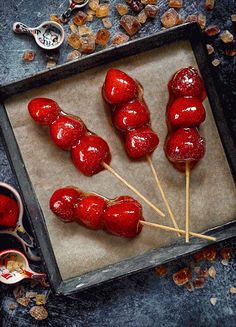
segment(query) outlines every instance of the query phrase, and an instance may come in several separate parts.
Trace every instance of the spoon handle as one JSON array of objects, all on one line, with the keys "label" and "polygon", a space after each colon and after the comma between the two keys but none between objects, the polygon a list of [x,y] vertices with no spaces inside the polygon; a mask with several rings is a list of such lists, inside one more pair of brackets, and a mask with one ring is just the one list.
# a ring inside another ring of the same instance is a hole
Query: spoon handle
[{"label": "spoon handle", "polygon": [[24,270],[24,275],[28,276],[27,277],[39,282],[43,287],[49,287],[49,285],[47,281],[47,277],[45,273],[37,273],[31,270],[32,269],[26,269],[28,270]]},{"label": "spoon handle", "polygon": [[15,22],[13,25],[13,31],[16,33],[26,33],[32,35],[34,35],[34,29],[29,27],[26,25],[20,22]]}]

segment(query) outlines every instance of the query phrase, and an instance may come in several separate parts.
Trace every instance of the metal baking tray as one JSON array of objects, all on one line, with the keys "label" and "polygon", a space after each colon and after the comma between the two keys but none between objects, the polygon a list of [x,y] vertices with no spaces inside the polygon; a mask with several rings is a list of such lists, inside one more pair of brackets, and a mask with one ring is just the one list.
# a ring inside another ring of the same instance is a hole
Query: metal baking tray
[{"label": "metal baking tray", "polygon": [[[155,249],[143,254],[106,267],[107,269],[101,269],[87,273],[81,276],[63,280],[57,265],[44,219],[43,214],[25,167],[22,157],[3,103],[8,97],[32,88],[35,88],[103,64],[149,50],[160,47],[164,45],[182,40],[186,40],[190,41],[199,69],[204,80],[211,107],[221,140],[231,171],[234,181],[236,181],[236,150],[233,141],[234,137],[229,130],[222,106],[220,102],[216,91],[215,84],[208,66],[208,62],[207,53],[202,38],[202,34],[197,24],[194,23],[181,25],[149,36],[131,41],[126,44],[103,50],[97,53],[85,56],[74,62],[65,64],[46,71],[4,86],[0,87],[0,98],[1,102],[0,115],[0,126],[11,166],[16,176],[27,214],[37,241],[41,254],[42,259],[48,275],[51,286],[56,293],[66,295],[108,281],[161,264],[196,251],[208,245],[209,241],[192,239],[190,244],[185,244],[183,240],[178,240],[172,245],[167,247]],[[228,239],[236,236],[236,220],[206,231],[206,234],[217,237],[217,241]]]}]

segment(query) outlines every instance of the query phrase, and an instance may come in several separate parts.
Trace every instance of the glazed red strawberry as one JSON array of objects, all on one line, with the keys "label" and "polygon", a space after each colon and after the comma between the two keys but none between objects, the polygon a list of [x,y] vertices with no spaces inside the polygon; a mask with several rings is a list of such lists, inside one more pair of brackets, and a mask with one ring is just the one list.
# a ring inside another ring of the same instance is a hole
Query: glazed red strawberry
[{"label": "glazed red strawberry", "polygon": [[42,125],[49,125],[54,121],[60,116],[61,110],[57,103],[54,101],[48,98],[34,98],[29,102],[28,106],[28,110],[32,118],[38,123]]},{"label": "glazed red strawberry", "polygon": [[205,151],[205,143],[203,139],[196,128],[179,128],[168,136],[165,145],[165,152],[168,159],[172,162],[176,164],[175,166],[177,169],[180,163],[184,164],[186,160],[196,162],[203,158]]},{"label": "glazed red strawberry", "polygon": [[143,127],[138,129],[129,131],[127,132],[125,140],[125,147],[127,152],[130,157],[136,159],[141,158],[152,153],[155,150],[159,143],[159,139],[156,133],[149,127]]},{"label": "glazed red strawberry", "polygon": [[118,201],[116,199],[110,202],[112,203],[105,209],[103,216],[104,224],[105,229],[112,234],[118,236],[132,238],[137,236],[142,230],[142,225],[138,222],[145,219],[142,216],[142,208],[138,201],[135,200],[131,201],[130,199]]},{"label": "glazed red strawberry", "polygon": [[102,162],[109,164],[111,159],[111,155],[110,152],[109,147],[105,140],[98,136],[97,135],[87,134],[80,139],[77,145],[73,146],[71,150],[71,156],[75,166],[85,175],[90,176],[99,172],[104,169],[102,165]]},{"label": "glazed red strawberry", "polygon": [[127,103],[120,105],[115,108],[113,119],[114,124],[116,128],[125,131],[131,129],[137,128],[148,124],[150,121],[150,114],[148,109],[145,103],[139,99],[137,98]]},{"label": "glazed red strawberry", "polygon": [[107,205],[107,203],[105,199],[99,196],[95,195],[88,195],[81,199],[76,209],[76,215],[78,220],[82,221],[84,225],[92,229],[101,229],[103,226],[103,221],[102,216]]},{"label": "glazed red strawberry", "polygon": [[189,96],[193,96],[198,98],[202,101],[205,99],[206,95],[203,82],[196,69],[191,66],[190,67],[179,69],[181,70],[177,71],[170,81],[168,85],[168,88],[171,95],[175,97]]},{"label": "glazed red strawberry", "polygon": [[194,97],[179,97],[174,100],[171,104],[167,111],[167,119],[170,126],[170,127],[174,128],[183,127],[196,127],[202,123],[205,119],[206,115],[205,110],[201,102],[198,98]]},{"label": "glazed red strawberry", "polygon": [[50,134],[53,141],[57,146],[64,150],[69,150],[72,146],[76,144],[81,137],[86,133],[86,129],[83,123],[79,118],[68,115],[62,115],[53,122],[50,126]]},{"label": "glazed red strawberry", "polygon": [[123,103],[125,103],[138,97],[139,91],[139,87],[135,80],[125,73],[120,70],[112,68],[108,70],[103,87],[102,93],[105,100],[106,101],[110,104],[115,105]]},{"label": "glazed red strawberry", "polygon": [[15,227],[17,223],[19,215],[19,207],[16,201],[9,197],[1,194],[0,197],[0,226],[9,227]]},{"label": "glazed red strawberry", "polygon": [[75,220],[76,218],[76,205],[78,204],[81,199],[81,192],[76,189],[72,187],[65,187],[63,188],[57,189],[52,195],[50,199],[50,208],[54,214],[58,216],[63,222],[71,222]]}]

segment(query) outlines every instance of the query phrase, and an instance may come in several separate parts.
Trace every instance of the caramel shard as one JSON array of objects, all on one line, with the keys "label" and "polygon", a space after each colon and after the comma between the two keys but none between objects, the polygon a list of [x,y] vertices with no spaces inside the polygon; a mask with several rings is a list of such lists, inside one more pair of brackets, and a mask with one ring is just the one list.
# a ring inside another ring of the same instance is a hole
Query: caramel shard
[{"label": "caramel shard", "polygon": [[200,268],[199,272],[197,273],[197,277],[200,278],[207,278],[209,274],[209,272],[207,268]]},{"label": "caramel shard", "polygon": [[185,267],[187,268],[184,268],[173,274],[173,281],[174,281],[176,285],[180,286],[185,284],[189,282],[190,281],[192,277],[192,273],[189,268]]},{"label": "caramel shard", "polygon": [[212,265],[208,270],[209,276],[214,279],[215,279],[216,275],[216,270]]},{"label": "caramel shard", "polygon": [[204,29],[206,25],[206,16],[204,14],[200,13],[199,14],[197,20],[198,23],[201,29]]},{"label": "caramel shard", "polygon": [[208,10],[213,10],[215,4],[215,0],[205,0],[205,9]]},{"label": "caramel shard", "polygon": [[165,265],[160,265],[154,268],[156,269],[154,269],[155,273],[160,277],[162,277],[166,276],[166,275],[168,271],[167,266]]},{"label": "caramel shard", "polygon": [[223,41],[221,42],[227,43],[231,43],[233,41],[234,37],[228,30],[223,31],[220,35],[220,39]]},{"label": "caramel shard", "polygon": [[46,66],[47,69],[50,69],[56,66],[57,62],[55,59],[48,59]]},{"label": "caramel shard", "polygon": [[96,10],[96,17],[100,18],[105,17],[109,15],[109,6],[110,8],[109,4],[105,3],[100,5],[99,5]]},{"label": "caramel shard", "polygon": [[168,3],[169,7],[177,9],[179,9],[183,7],[183,0],[169,0]]},{"label": "caramel shard", "polygon": [[30,299],[35,298],[37,294],[37,292],[34,292],[30,291],[25,293],[27,294],[25,296]]},{"label": "caramel shard", "polygon": [[33,61],[35,58],[35,52],[31,50],[28,50],[24,52],[22,56],[22,60],[28,62]]},{"label": "caramel shard", "polygon": [[212,65],[216,67],[220,65],[220,60],[219,59],[215,59],[212,61]]},{"label": "caramel shard", "polygon": [[110,36],[110,32],[106,29],[102,29],[98,31],[96,35],[96,41],[95,39],[96,44],[100,45],[104,47],[106,46],[109,40]]},{"label": "caramel shard", "polygon": [[105,28],[110,29],[112,26],[112,24],[109,18],[104,18],[103,17],[102,22]]},{"label": "caramel shard", "polygon": [[48,317],[48,313],[46,309],[42,306],[33,306],[30,310],[29,312],[32,317],[37,320],[44,320]]},{"label": "caramel shard", "polygon": [[145,24],[146,20],[147,20],[147,16],[144,10],[143,10],[138,14],[137,19],[138,20],[140,24]]},{"label": "caramel shard", "polygon": [[213,247],[208,247],[198,252],[193,254],[193,256],[196,262],[199,262],[204,260],[211,261],[215,260],[216,256],[216,249]]},{"label": "caramel shard", "polygon": [[78,59],[80,56],[81,58],[81,53],[77,50],[73,50],[72,52],[68,53],[67,57],[67,61],[72,61]]},{"label": "caramel shard", "polygon": [[217,298],[216,297],[212,297],[210,300],[210,303],[214,306],[215,306],[217,302]]},{"label": "caramel shard", "polygon": [[214,49],[212,45],[208,44],[206,46],[208,54],[211,55],[213,52],[214,54]]},{"label": "caramel shard", "polygon": [[212,25],[208,26],[205,30],[205,33],[209,36],[213,36],[217,35],[220,31],[219,27],[216,25]]},{"label": "caramel shard", "polygon": [[8,309],[11,310],[15,310],[17,307],[17,303],[12,302],[8,304]]},{"label": "caramel shard", "polygon": [[88,5],[91,10],[96,11],[97,7],[98,9],[99,4],[99,0],[90,0],[88,4]]},{"label": "caramel shard", "polygon": [[46,302],[46,296],[43,294],[37,294],[35,300],[36,298],[36,305],[44,305]]},{"label": "caramel shard", "polygon": [[82,53],[87,53],[85,54],[91,53],[95,51],[95,41],[94,36],[87,36],[85,37],[81,37],[81,41],[80,50]]},{"label": "caramel shard", "polygon": [[77,33],[78,32],[77,25],[76,25],[73,23],[69,25],[70,29],[72,33]]},{"label": "caramel shard", "polygon": [[121,16],[126,15],[128,12],[128,6],[124,4],[118,3],[116,6],[116,8],[118,12]]},{"label": "caramel shard", "polygon": [[78,11],[76,15],[74,16],[73,20],[74,24],[78,25],[76,26],[81,26],[85,24],[87,19],[87,15],[86,13],[82,11]]},{"label": "caramel shard", "polygon": [[120,23],[121,25],[130,36],[132,36],[136,34],[141,28],[141,24],[139,22],[136,18],[136,17],[129,15],[125,15],[121,18]]},{"label": "caramel shard", "polygon": [[78,31],[79,31],[79,35],[82,36],[90,35],[93,34],[92,29],[85,25],[82,26],[79,26]]},{"label": "caramel shard", "polygon": [[205,281],[204,278],[196,278],[193,282],[194,288],[197,289],[203,288],[204,286]]},{"label": "caramel shard", "polygon": [[131,9],[136,13],[138,13],[142,11],[143,9],[143,5],[140,0],[132,0],[130,4]]},{"label": "caramel shard", "polygon": [[156,17],[156,16],[158,12],[158,7],[154,5],[147,5],[144,9],[145,13],[148,18],[152,18]]},{"label": "caramel shard", "polygon": [[171,8],[165,12],[161,17],[161,22],[164,27],[167,28],[173,27],[181,23],[182,21],[181,17],[177,12],[175,9]]},{"label": "caramel shard", "polygon": [[230,293],[232,294],[236,294],[236,287],[231,287],[229,290]]},{"label": "caramel shard", "polygon": [[232,14],[231,17],[231,21],[235,23],[236,21],[236,14]]},{"label": "caramel shard", "polygon": [[198,22],[198,18],[197,15],[188,15],[186,19],[186,22]]},{"label": "caramel shard", "polygon": [[86,21],[89,22],[93,21],[94,16],[92,15],[87,15],[87,17]]},{"label": "caramel shard", "polygon": [[80,36],[78,34],[72,33],[73,34],[69,34],[67,38],[67,41],[69,45],[73,48],[77,50],[78,49],[80,48],[81,43]]},{"label": "caramel shard", "polygon": [[117,32],[112,39],[112,44],[120,45],[121,44],[128,42],[129,38],[129,36],[121,32]]},{"label": "caramel shard", "polygon": [[30,301],[30,299],[25,297],[21,297],[23,298],[18,298],[16,299],[17,303],[18,303],[23,306],[26,307],[27,307]]},{"label": "caramel shard", "polygon": [[192,282],[191,281],[185,284],[186,289],[190,292],[193,292],[194,290],[194,286]]}]

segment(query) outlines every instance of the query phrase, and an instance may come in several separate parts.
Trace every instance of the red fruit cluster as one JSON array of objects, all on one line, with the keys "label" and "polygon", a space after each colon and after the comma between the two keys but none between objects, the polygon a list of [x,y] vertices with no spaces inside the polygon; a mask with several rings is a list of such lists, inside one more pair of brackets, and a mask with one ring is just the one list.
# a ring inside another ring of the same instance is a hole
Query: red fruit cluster
[{"label": "red fruit cluster", "polygon": [[123,133],[125,141],[125,148],[128,155],[134,159],[138,159],[150,154],[155,150],[159,143],[158,135],[150,128],[150,112],[143,98],[143,91],[139,83],[125,73],[117,69],[112,69],[108,70],[102,90],[102,94],[104,99],[109,105],[111,109],[115,127]]},{"label": "red fruit cluster", "polygon": [[185,165],[186,161],[189,161],[190,169],[194,168],[194,167],[205,154],[205,145],[204,140],[200,135],[198,129],[199,125],[205,120],[206,114],[202,102],[206,96],[203,82],[196,69],[190,66],[190,67],[181,69],[175,73],[168,85],[170,97],[169,103],[167,109],[167,123],[169,131],[165,144],[165,152],[168,159],[173,165],[177,169],[182,172],[185,172]]},{"label": "red fruit cluster", "polygon": [[99,136],[89,131],[83,122],[80,118],[63,112],[55,101],[47,98],[35,98],[29,102],[28,109],[31,116],[35,121],[41,125],[49,126],[51,138],[56,145],[63,150],[70,151],[72,159],[77,169],[78,169],[85,175],[90,176],[97,173],[103,169],[102,163],[104,162],[108,164],[111,160],[111,156],[108,144]]},{"label": "red fruit cluster", "polygon": [[112,200],[105,198],[93,193],[85,193],[74,187],[64,187],[55,191],[51,197],[50,202],[50,208],[54,214],[64,222],[70,222],[75,221],[82,224],[87,227],[94,230],[103,229],[112,234],[118,236],[130,238],[136,237],[142,231],[142,225],[138,222],[145,219],[142,216],[142,208],[138,201],[129,196],[122,196]]},{"label": "red fruit cluster", "polygon": [[16,201],[13,199],[7,196],[0,194],[0,226],[9,227],[15,227],[17,223],[19,215],[19,207]]}]

